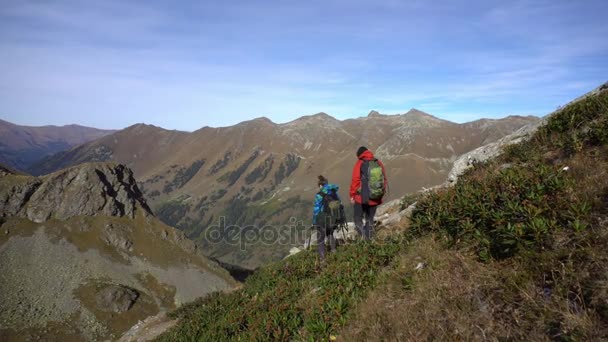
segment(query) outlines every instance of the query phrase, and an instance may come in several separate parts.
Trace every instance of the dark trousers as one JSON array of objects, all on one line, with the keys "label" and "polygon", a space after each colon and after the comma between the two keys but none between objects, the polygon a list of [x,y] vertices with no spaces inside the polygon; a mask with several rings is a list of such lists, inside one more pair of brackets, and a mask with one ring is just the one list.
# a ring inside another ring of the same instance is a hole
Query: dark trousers
[{"label": "dark trousers", "polygon": [[[367,240],[371,239],[373,235],[374,223],[374,217],[377,207],[364,204],[354,203],[354,221],[356,228],[358,232],[363,238]],[[362,221],[365,220],[365,223]]]},{"label": "dark trousers", "polygon": [[324,260],[326,252],[326,239],[329,240],[329,244],[332,253],[336,250],[336,240],[333,234],[334,228],[329,221],[328,217],[322,213],[319,217],[319,224],[316,226],[317,230],[317,241],[319,257]]}]

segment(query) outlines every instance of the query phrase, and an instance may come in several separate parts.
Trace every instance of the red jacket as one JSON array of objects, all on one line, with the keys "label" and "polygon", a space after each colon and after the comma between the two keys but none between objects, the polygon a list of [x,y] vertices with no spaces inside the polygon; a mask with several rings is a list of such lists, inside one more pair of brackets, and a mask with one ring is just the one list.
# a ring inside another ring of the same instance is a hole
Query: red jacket
[{"label": "red jacket", "polygon": [[[361,166],[363,162],[375,159],[374,155],[371,151],[367,150],[361,154],[353,169],[352,175],[352,179],[350,187],[350,198],[354,198],[356,203],[361,204],[362,200],[360,193],[358,193],[361,186]],[[382,162],[378,160],[379,164],[382,168],[384,176],[384,183],[386,189],[387,187],[387,179],[385,170],[384,166]],[[367,204],[374,206],[382,204],[382,200],[376,201],[370,199]]]}]

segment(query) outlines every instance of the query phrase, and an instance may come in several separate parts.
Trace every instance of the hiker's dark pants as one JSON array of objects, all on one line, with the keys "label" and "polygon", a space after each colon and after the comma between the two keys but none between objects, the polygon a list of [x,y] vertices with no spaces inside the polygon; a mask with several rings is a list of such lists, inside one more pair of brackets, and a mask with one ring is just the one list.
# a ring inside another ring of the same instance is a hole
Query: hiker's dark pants
[{"label": "hiker's dark pants", "polygon": [[336,240],[333,234],[335,228],[325,219],[325,215],[320,215],[318,225],[316,226],[317,230],[317,241],[319,257],[324,260],[326,252],[326,246],[325,239],[329,240],[331,252],[334,252],[336,249]]},{"label": "hiker's dark pants", "polygon": [[[363,238],[367,240],[371,239],[373,234],[374,224],[374,218],[377,206],[372,206],[365,204],[354,203],[354,221],[356,228],[358,232]],[[365,218],[365,223],[362,222]]]}]

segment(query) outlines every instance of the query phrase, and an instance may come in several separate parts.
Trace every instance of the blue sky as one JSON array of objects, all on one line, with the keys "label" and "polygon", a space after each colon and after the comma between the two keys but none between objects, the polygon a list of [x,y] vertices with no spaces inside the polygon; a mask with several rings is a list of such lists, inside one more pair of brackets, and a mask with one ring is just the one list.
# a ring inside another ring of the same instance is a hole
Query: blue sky
[{"label": "blue sky", "polygon": [[303,115],[324,111],[340,119],[363,116],[373,109],[389,114],[402,113],[414,107],[450,121],[463,122],[483,117],[496,118],[512,114],[541,116],[608,80],[608,1],[400,1],[396,0],[220,1],[44,1],[0,0],[0,118],[20,124],[35,125],[74,123],[102,128],[121,128],[140,122],[189,131],[205,126],[225,126],[264,115],[276,122],[286,122]]}]

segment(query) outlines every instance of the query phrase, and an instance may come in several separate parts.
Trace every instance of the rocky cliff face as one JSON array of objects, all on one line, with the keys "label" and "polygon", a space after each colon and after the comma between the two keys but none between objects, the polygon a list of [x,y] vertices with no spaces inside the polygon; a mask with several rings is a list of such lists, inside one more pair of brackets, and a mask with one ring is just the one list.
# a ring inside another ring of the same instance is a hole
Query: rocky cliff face
[{"label": "rocky cliff face", "polygon": [[18,337],[25,340],[113,340],[139,321],[166,311],[214,291],[228,290],[237,284],[227,272],[201,255],[199,247],[181,232],[160,222],[151,212],[138,188],[132,171],[123,165],[98,163],[80,165],[42,177],[20,175],[6,168],[0,169],[0,302],[0,340],[12,340]]},{"label": "rocky cliff face", "polygon": [[23,217],[38,223],[46,221],[52,218],[63,220],[80,215],[91,216],[101,215],[134,218],[136,210],[141,210],[147,214],[152,214],[137,186],[132,171],[123,165],[107,164],[84,164],[84,165],[67,169],[39,178],[22,176],[5,181],[0,179],[0,213],[5,216],[14,216]]}]

